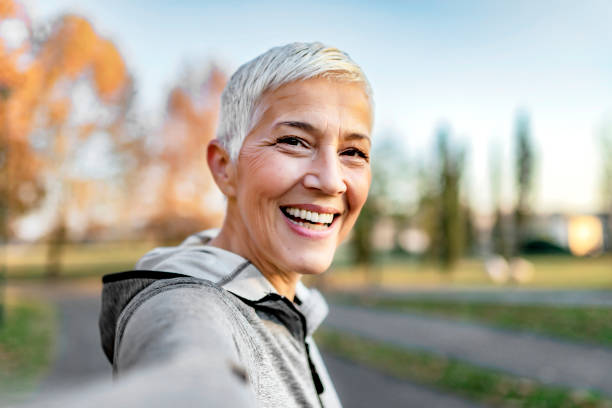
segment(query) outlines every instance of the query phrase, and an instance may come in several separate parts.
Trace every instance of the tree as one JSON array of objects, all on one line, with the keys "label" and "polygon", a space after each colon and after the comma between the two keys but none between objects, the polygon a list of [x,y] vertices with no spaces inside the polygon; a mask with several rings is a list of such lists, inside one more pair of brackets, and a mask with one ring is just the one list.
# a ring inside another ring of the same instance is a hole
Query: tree
[{"label": "tree", "polygon": [[530,129],[529,118],[527,114],[523,112],[517,116],[516,125],[515,141],[516,157],[516,175],[517,197],[514,213],[515,226],[514,255],[518,254],[526,238],[526,230],[530,209],[530,200],[533,187],[533,179],[535,158]]},{"label": "tree", "polygon": [[498,145],[494,145],[491,149],[489,158],[490,162],[491,187],[491,191],[493,206],[494,220],[492,229],[490,233],[490,245],[489,250],[496,254],[499,254],[508,260],[512,255],[513,249],[509,238],[511,234],[509,222],[509,218],[502,210],[501,198],[502,160]]},{"label": "tree", "polygon": [[[606,211],[608,215],[607,231],[608,241],[612,240],[612,120],[609,120],[602,126],[599,138],[599,142],[601,149],[602,170],[601,185],[601,195],[604,211]],[[608,249],[612,251],[612,243],[608,242]]]},{"label": "tree", "polygon": [[438,226],[437,237],[434,241],[439,258],[445,270],[451,270],[463,253],[466,236],[463,207],[461,202],[460,191],[461,180],[463,172],[465,153],[463,148],[454,148],[450,145],[448,130],[443,127],[438,131],[437,138],[438,180]]},{"label": "tree", "polygon": [[403,142],[401,138],[391,134],[381,136],[372,150],[371,156],[372,182],[368,198],[361,212],[353,229],[351,244],[354,262],[364,267],[365,272],[370,282],[379,284],[380,276],[374,276],[372,266],[375,254],[372,235],[377,222],[384,217],[402,218],[408,211],[412,203],[408,194],[406,194],[409,168],[403,146]]},{"label": "tree", "polygon": [[[60,19],[42,46],[37,59],[44,73],[39,93],[36,113],[41,124],[40,132],[35,135],[47,147],[39,152],[45,163],[45,173],[54,180],[47,179],[49,188],[59,190],[59,202],[56,208],[54,224],[50,234],[48,258],[48,276],[59,276],[62,251],[68,232],[67,219],[69,211],[79,211],[79,202],[75,197],[83,196],[84,186],[104,183],[97,174],[83,174],[81,157],[95,137],[114,145],[111,149],[115,154],[121,150],[124,135],[121,131],[131,100],[131,83],[122,57],[112,42],[99,36],[88,21],[78,16],[67,15]],[[80,199],[81,207],[88,201]],[[85,189],[95,194],[96,189]]]},{"label": "tree", "polygon": [[[16,124],[14,120],[9,120],[13,115],[18,97],[28,74],[18,68],[17,60],[23,53],[28,45],[24,44],[16,49],[12,49],[6,45],[4,39],[0,38],[0,168],[2,180],[0,184],[0,220],[2,229],[0,236],[3,245],[8,237],[8,223],[9,211],[20,212],[25,211],[32,200],[25,200],[27,194],[19,192],[25,190],[29,182],[34,191],[39,190],[33,188],[37,183],[37,161],[33,160],[28,141],[23,137],[23,133],[17,130],[23,126],[23,122]],[[15,17],[17,6],[11,1],[0,1],[0,24]],[[29,194],[27,198],[31,198],[32,194]]]},{"label": "tree", "polygon": [[154,173],[158,175],[147,188],[150,202],[147,228],[154,237],[162,241],[176,241],[201,229],[221,226],[224,209],[221,196],[207,168],[205,152],[208,142],[215,137],[215,130],[218,118],[220,97],[226,82],[226,77],[220,69],[213,65],[203,71],[187,70],[182,80],[173,88],[168,97],[165,120],[161,132],[157,136],[148,152],[148,159],[142,170],[142,179],[152,179],[146,175]]},{"label": "tree", "polygon": [[373,252],[371,234],[376,221],[380,214],[376,196],[369,196],[361,211],[358,219],[354,227],[351,239],[351,243],[354,261],[358,264],[364,266],[367,271],[373,262]]},{"label": "tree", "polygon": [[[42,181],[40,177],[41,162],[35,154],[27,137],[31,127],[31,116],[27,110],[32,103],[32,84],[38,80],[38,73],[35,67],[31,66],[24,68],[19,68],[19,59],[27,53],[31,46],[29,38],[24,38],[20,44],[11,46],[0,37],[0,176],[2,181],[0,185],[0,216],[1,228],[0,238],[4,244],[9,236],[9,219],[24,213],[38,204],[43,196]],[[10,20],[18,22],[28,31],[27,17],[15,2],[8,0],[1,0],[0,5],[0,24]]]},{"label": "tree", "polygon": [[72,197],[82,195],[82,186],[95,181],[96,176],[91,177],[83,174],[83,153],[92,139],[105,139],[114,146],[112,150],[120,151],[123,137],[121,130],[131,99],[130,80],[122,58],[113,43],[99,36],[85,18],[69,15],[59,19],[47,36],[33,41],[31,33],[27,43],[19,51],[19,56],[26,56],[29,63],[19,75],[19,86],[6,90],[1,110],[3,115],[3,139],[10,141],[6,170],[10,175],[7,189],[8,207],[23,212],[39,204],[43,195],[57,197],[53,208],[55,215],[50,233],[48,257],[48,274],[57,277],[63,245],[67,238],[66,218],[77,202]]},{"label": "tree", "polygon": [[[30,32],[27,16],[20,6],[11,0],[0,0],[0,24],[11,22],[21,27],[26,36],[15,45],[0,36],[0,252],[0,285],[2,285],[6,272],[5,248],[9,235],[9,220],[35,206],[41,201],[43,189],[39,175],[40,163],[33,153],[26,135],[30,125],[28,115],[23,113],[23,107],[27,105],[30,99],[28,85],[36,77],[36,72],[28,67],[20,68],[19,60],[30,48],[29,36]],[[0,300],[0,321],[2,321],[4,314],[2,297]]]}]

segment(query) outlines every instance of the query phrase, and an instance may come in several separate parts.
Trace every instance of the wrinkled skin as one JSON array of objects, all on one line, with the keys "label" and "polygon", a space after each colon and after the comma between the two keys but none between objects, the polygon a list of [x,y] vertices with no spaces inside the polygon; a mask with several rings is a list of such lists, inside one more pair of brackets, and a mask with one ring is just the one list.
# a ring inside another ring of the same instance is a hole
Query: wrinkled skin
[{"label": "wrinkled skin", "polygon": [[[249,131],[236,161],[232,162],[217,140],[208,146],[208,162],[216,182],[227,198],[227,214],[220,234],[211,244],[238,254],[248,259],[256,266],[281,294],[293,299],[296,284],[302,274],[320,274],[328,268],[338,246],[348,234],[366,200],[371,180],[371,173],[369,160],[371,144],[370,135],[372,119],[371,107],[361,84],[319,78],[289,83],[262,96],[255,108]],[[281,208],[302,205],[317,205],[338,214],[328,231],[312,236],[289,223]]]}]

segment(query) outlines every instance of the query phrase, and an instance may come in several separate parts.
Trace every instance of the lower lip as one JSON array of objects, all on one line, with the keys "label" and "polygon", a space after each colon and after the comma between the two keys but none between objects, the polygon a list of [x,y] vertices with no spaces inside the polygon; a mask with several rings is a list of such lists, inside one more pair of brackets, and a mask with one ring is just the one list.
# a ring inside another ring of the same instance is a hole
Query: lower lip
[{"label": "lower lip", "polygon": [[313,230],[306,227],[301,226],[292,222],[281,210],[281,214],[288,226],[296,233],[301,236],[312,239],[323,239],[329,237],[335,230],[338,223],[337,220],[340,217],[335,217],[330,227],[324,230]]}]

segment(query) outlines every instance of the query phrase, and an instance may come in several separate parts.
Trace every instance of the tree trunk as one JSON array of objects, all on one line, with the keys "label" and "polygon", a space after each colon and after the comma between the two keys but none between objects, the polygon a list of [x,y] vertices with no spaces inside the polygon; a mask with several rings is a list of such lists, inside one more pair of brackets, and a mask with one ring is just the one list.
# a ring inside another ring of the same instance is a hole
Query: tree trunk
[{"label": "tree trunk", "polygon": [[4,327],[5,315],[5,290],[7,270],[7,250],[6,246],[8,243],[8,208],[6,201],[0,198],[0,327]]},{"label": "tree trunk", "polygon": [[62,266],[62,258],[66,242],[67,234],[65,223],[63,219],[61,219],[50,235],[50,239],[48,243],[47,252],[46,277],[53,279],[60,277]]},{"label": "tree trunk", "polygon": [[[7,265],[7,246],[8,240],[9,199],[6,197],[0,197],[0,327],[4,326],[5,316],[5,292],[6,276],[8,268]],[[10,179],[8,173],[8,168],[7,164],[8,160],[8,148],[2,140],[2,144],[0,152],[0,174],[2,178],[2,183],[8,187]]]}]

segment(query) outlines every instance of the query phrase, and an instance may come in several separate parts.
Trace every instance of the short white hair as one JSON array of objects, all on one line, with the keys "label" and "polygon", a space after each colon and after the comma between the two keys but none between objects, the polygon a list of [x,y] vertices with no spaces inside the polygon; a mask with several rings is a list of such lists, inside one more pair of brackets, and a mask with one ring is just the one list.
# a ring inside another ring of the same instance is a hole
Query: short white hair
[{"label": "short white hair", "polygon": [[243,65],[232,75],[221,96],[220,118],[216,137],[227,151],[232,161],[236,160],[248,131],[255,106],[265,92],[276,89],[290,82],[322,77],[340,81],[361,83],[373,109],[371,86],[361,68],[343,51],[317,42],[309,43],[300,43],[296,42],[271,49]]}]

